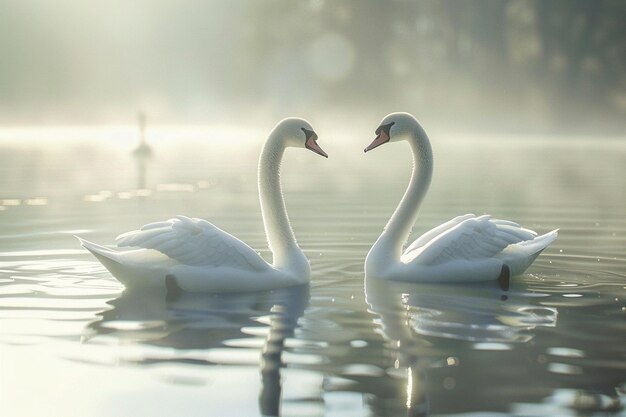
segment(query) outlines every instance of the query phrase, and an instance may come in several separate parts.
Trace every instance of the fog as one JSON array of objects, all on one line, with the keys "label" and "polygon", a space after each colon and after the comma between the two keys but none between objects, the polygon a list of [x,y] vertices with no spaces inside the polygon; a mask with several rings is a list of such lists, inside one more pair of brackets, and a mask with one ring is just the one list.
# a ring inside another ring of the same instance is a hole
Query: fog
[{"label": "fog", "polygon": [[339,120],[369,120],[372,125],[390,111],[409,111],[428,123],[471,130],[544,131],[595,133],[621,132],[626,114],[626,5],[621,1],[510,0],[425,1],[321,0],[293,1],[288,0],[256,1],[147,0],[98,2],[79,0],[3,0],[0,4],[0,126],[101,125],[135,124],[138,112],[145,112],[152,124],[266,124],[288,115]]}]

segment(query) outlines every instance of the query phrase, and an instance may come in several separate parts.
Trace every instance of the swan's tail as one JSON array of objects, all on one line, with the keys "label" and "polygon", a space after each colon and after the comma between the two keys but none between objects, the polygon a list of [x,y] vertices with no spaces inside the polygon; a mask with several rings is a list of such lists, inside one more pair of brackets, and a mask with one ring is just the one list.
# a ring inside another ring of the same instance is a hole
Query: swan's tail
[{"label": "swan's tail", "polygon": [[152,288],[165,289],[165,283],[166,270],[164,267],[164,259],[168,259],[166,256],[155,251],[138,250],[124,251],[120,251],[97,244],[75,236],[79,241],[81,245],[94,255],[111,274],[129,290],[136,288],[148,289]]},{"label": "swan's tail", "polygon": [[117,251],[81,238],[76,236],[81,245],[95,256],[106,269],[120,282],[127,288],[136,286],[144,281],[137,278],[133,278],[133,270],[122,261],[122,253]]},{"label": "swan's tail", "polygon": [[551,243],[555,241],[558,236],[559,228],[540,236],[509,246],[503,253],[504,253],[510,256],[509,260],[504,262],[510,265],[512,275],[518,275],[523,273],[534,261],[544,249],[548,247]]},{"label": "swan's tail", "polygon": [[558,236],[559,228],[540,236],[535,237],[534,239],[525,241],[518,243],[519,246],[525,248],[529,253],[534,254],[535,258],[533,260],[548,246],[555,241]]},{"label": "swan's tail", "polygon": [[119,252],[101,245],[88,241],[77,236],[75,236],[83,247],[89,251],[101,262],[103,266],[119,279],[123,273],[125,268],[121,261]]}]

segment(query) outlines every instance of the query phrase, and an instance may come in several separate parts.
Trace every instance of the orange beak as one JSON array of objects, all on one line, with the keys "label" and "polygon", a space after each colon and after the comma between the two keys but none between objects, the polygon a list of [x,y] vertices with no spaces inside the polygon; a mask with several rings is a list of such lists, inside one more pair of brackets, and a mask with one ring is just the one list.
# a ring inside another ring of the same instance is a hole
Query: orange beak
[{"label": "orange beak", "polygon": [[372,142],[371,144],[367,146],[364,150],[364,152],[367,152],[389,141],[390,138],[387,133],[383,130],[376,137]]},{"label": "orange beak", "polygon": [[316,143],[317,135],[313,134],[307,138],[305,143],[305,147],[310,150],[324,157],[328,158],[328,156],[325,151],[323,151],[321,147]]}]

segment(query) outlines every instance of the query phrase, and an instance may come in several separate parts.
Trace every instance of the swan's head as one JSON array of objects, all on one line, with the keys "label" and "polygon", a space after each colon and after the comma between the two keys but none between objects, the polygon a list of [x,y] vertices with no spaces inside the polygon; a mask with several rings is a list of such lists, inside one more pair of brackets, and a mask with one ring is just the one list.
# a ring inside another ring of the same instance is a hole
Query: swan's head
[{"label": "swan's head", "polygon": [[306,120],[299,118],[287,118],[280,121],[274,129],[274,132],[280,136],[284,141],[284,147],[296,147],[308,149],[324,157],[328,158],[328,156],[317,143],[318,136],[317,135],[310,124]]},{"label": "swan's head", "polygon": [[365,148],[364,152],[367,152],[379,146],[389,142],[394,142],[408,139],[408,135],[420,126],[415,117],[408,113],[399,112],[397,113],[392,113],[383,118],[375,132],[376,136],[372,143]]}]

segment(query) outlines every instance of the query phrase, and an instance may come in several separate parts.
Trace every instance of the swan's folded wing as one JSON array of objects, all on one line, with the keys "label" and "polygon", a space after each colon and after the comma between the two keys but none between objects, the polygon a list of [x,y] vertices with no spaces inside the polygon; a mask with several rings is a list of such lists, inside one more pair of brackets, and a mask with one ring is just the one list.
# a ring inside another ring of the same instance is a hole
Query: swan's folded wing
[{"label": "swan's folded wing", "polygon": [[405,254],[407,255],[416,249],[421,247],[425,245],[438,236],[462,222],[470,218],[474,218],[477,217],[473,214],[465,214],[467,215],[458,216],[436,227],[425,233],[419,237],[405,249]]},{"label": "swan's folded wing", "polygon": [[261,271],[267,268],[268,264],[262,259],[258,253],[242,241],[208,222],[200,219],[191,219],[184,216],[177,216],[176,218],[161,222],[153,223],[144,226],[140,229],[123,234],[117,237],[116,242],[118,246],[130,246],[156,250],[184,264],[197,266],[228,267]]},{"label": "swan's folded wing", "polygon": [[451,228],[446,229],[442,233],[431,239],[426,244],[411,251],[406,251],[401,260],[406,263],[414,261],[427,265],[434,265],[456,260],[473,260],[494,257],[509,245],[532,239],[537,235],[533,232],[522,228],[514,222],[492,219],[488,214],[483,216],[467,218]]}]

